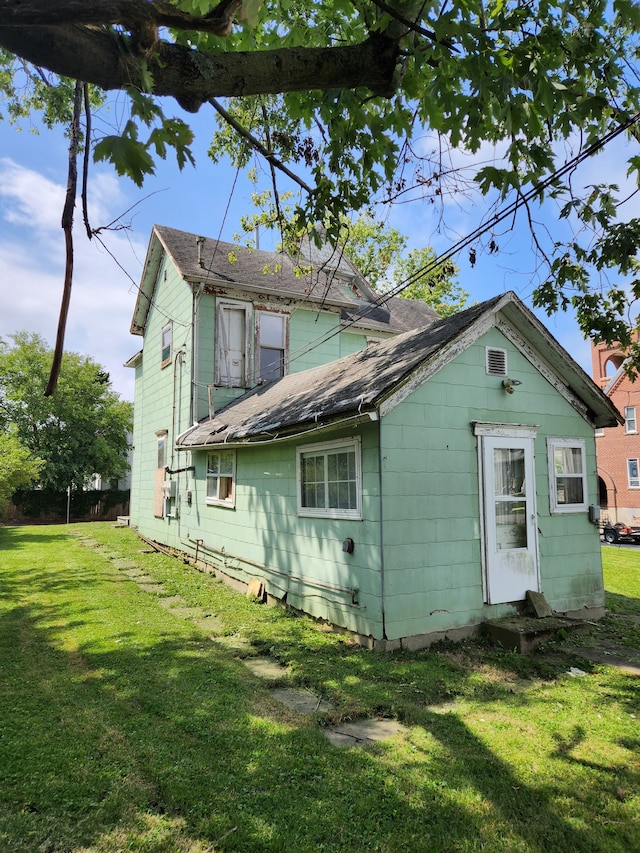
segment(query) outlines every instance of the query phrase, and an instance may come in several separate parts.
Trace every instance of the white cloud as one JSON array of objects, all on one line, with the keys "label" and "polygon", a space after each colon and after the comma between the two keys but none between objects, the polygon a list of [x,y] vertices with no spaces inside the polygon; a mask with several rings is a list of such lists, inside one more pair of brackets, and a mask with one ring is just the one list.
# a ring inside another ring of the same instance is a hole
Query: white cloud
[{"label": "white cloud", "polygon": [[[55,340],[65,271],[65,242],[60,220],[66,188],[33,169],[24,168],[6,157],[0,160],[0,214],[3,224],[0,246],[3,297],[0,307],[0,338],[24,330],[40,334],[52,346]],[[121,366],[140,346],[139,339],[131,337],[128,331],[135,300],[135,286],[96,239],[88,241],[77,205],[75,215],[74,240],[74,278],[67,328],[65,349],[87,354],[106,368],[111,375],[114,389],[127,399],[133,399],[133,371]],[[92,179],[90,187],[91,203],[90,215],[93,227],[105,225],[123,212],[126,201],[115,178],[107,174],[97,174]],[[102,233],[101,237],[111,253],[137,283],[146,246],[136,237],[118,231]]]}]

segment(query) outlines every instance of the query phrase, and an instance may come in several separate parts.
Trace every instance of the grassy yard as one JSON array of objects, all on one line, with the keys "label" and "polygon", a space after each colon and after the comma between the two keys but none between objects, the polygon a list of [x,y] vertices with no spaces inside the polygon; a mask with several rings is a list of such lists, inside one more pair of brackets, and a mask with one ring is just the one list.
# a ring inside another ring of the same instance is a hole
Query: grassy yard
[{"label": "grassy yard", "polygon": [[[194,853],[221,851],[363,851],[474,851],[539,853],[640,851],[640,678],[609,666],[583,660],[552,646],[528,659],[473,643],[445,646],[422,653],[380,654],[362,650],[308,620],[254,602],[177,560],[147,551],[131,530],[97,524],[48,527],[0,528],[0,851]],[[640,649],[640,551],[604,548],[610,614],[585,642]],[[330,713],[301,717],[271,698],[269,685],[252,674],[242,662],[242,642],[250,654],[262,653],[288,666],[294,685],[311,687],[335,707]],[[368,716],[397,717],[409,731],[393,741],[364,748],[339,749],[327,742],[321,727],[337,720]],[[161,598],[179,595],[188,607],[202,608],[216,626],[216,637],[161,605]],[[122,560],[132,561],[163,588],[145,592],[124,573]],[[577,666],[585,675],[569,674]]]}]

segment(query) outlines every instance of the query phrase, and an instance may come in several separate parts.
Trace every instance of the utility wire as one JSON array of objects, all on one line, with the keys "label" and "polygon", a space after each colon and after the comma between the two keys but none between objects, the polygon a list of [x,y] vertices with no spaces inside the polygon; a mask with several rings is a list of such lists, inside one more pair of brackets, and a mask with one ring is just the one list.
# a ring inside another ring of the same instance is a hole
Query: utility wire
[{"label": "utility wire", "polygon": [[[382,305],[388,303],[391,298],[398,296],[419,279],[435,270],[443,263],[453,257],[505,219],[515,214],[519,208],[527,204],[541,194],[556,181],[640,121],[640,113],[636,113],[622,124],[594,142],[546,178],[535,185],[527,192],[518,196],[515,200],[496,212],[489,221],[478,227],[455,243],[446,251],[414,272],[385,294],[380,294],[380,300],[358,313],[358,317],[349,320],[346,324],[347,328],[364,319]],[[323,336],[299,353],[298,359],[342,332],[344,325]]]}]

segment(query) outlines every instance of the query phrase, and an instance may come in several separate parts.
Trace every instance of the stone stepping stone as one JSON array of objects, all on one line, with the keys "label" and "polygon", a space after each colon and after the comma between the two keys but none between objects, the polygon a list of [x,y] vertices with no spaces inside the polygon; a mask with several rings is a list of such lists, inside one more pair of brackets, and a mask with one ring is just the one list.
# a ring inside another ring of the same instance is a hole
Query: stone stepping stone
[{"label": "stone stepping stone", "polygon": [[114,567],[120,570],[133,569],[137,569],[138,567],[134,561],[126,559],[114,559],[113,563]]},{"label": "stone stepping stone", "polygon": [[164,586],[161,584],[150,582],[141,582],[140,579],[136,579],[136,583],[138,584],[139,588],[148,593],[157,595],[161,595],[164,591]]},{"label": "stone stepping stone", "polygon": [[228,636],[217,636],[214,641],[216,645],[236,655],[248,655],[254,653],[254,649],[250,641],[242,637],[234,635],[230,635]]},{"label": "stone stepping stone", "polygon": [[255,658],[250,658],[243,661],[246,667],[248,668],[258,677],[269,680],[279,680],[289,677],[289,672],[287,668],[270,658],[259,657]]},{"label": "stone stepping stone", "polygon": [[87,547],[89,548],[96,549],[100,547],[100,543],[94,539],[87,538],[83,539],[78,539],[79,544],[83,547]]},{"label": "stone stepping stone", "polygon": [[151,578],[142,570],[138,568],[133,569],[123,570],[123,574],[133,580],[145,578],[151,581]]},{"label": "stone stepping stone", "polygon": [[172,609],[177,608],[181,606],[186,606],[184,600],[181,596],[178,595],[174,596],[166,596],[161,598],[159,602],[161,606],[167,609]]},{"label": "stone stepping stone", "polygon": [[378,741],[387,741],[400,734],[406,733],[408,729],[396,721],[388,719],[364,720],[344,723],[325,729],[324,734],[332,744],[339,747],[362,746]]},{"label": "stone stepping stone", "polygon": [[171,608],[171,613],[175,616],[182,619],[192,621],[206,619],[206,612],[200,607],[176,606]]},{"label": "stone stepping stone", "polygon": [[325,712],[332,709],[331,704],[325,701],[309,690],[294,688],[277,688],[270,691],[271,696],[283,704],[290,709],[302,714],[309,714],[319,712]]},{"label": "stone stepping stone", "polygon": [[198,628],[206,633],[216,635],[224,631],[224,622],[216,615],[212,614],[198,619],[193,620],[194,623]]}]

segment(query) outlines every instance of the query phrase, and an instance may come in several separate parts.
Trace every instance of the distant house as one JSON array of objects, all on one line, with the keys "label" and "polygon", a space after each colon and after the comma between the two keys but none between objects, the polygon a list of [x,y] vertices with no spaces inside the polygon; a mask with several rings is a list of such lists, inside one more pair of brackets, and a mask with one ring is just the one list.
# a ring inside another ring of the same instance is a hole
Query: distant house
[{"label": "distant house", "polygon": [[300,277],[288,259],[240,249],[158,226],[153,230],[131,329],[143,337],[143,350],[128,363],[136,369],[131,522],[146,537],[207,561],[223,576],[242,583],[258,577],[272,597],[343,628],[378,647],[422,646],[441,636],[458,637],[472,633],[483,620],[520,612],[528,590],[542,591],[557,612],[598,616],[603,610],[603,593],[599,536],[588,511],[597,500],[594,429],[618,423],[616,408],[514,294],[507,293],[441,321],[424,305],[394,299],[384,307],[344,258],[332,268],[328,257],[312,258],[315,269]]},{"label": "distant house", "polygon": [[596,440],[599,499],[604,520],[613,525],[618,524],[639,526],[640,520],[640,382],[631,380],[625,372],[625,357],[620,346],[602,343],[591,346],[593,374],[594,380],[602,389],[604,393],[624,416],[624,422],[596,431]]}]

